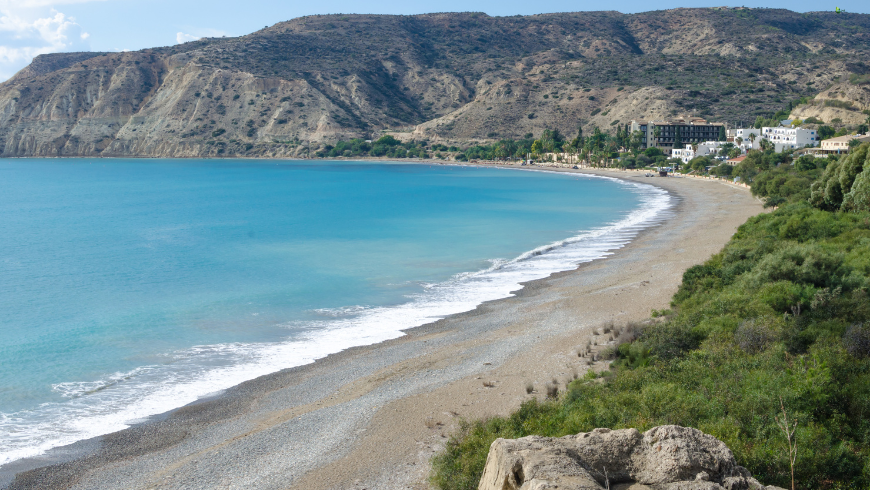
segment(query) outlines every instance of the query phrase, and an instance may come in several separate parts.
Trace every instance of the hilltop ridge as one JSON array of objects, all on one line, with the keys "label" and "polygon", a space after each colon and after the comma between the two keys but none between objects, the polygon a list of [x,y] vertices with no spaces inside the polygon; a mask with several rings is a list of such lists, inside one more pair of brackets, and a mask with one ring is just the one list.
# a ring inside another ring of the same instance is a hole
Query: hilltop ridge
[{"label": "hilltop ridge", "polygon": [[[773,113],[795,98],[813,96],[838,84],[849,85],[842,98],[870,91],[869,85],[850,82],[870,73],[866,58],[870,44],[870,16],[861,14],[802,13],[773,9],[709,9],[704,8],[625,14],[614,12],[586,12],[494,17],[479,13],[438,13],[408,16],[368,15],[324,15],[295,18],[237,38],[209,38],[174,46],[119,53],[61,53],[43,56],[0,86],[0,156],[276,156],[300,154],[306,141],[325,142],[356,137],[371,137],[386,129],[412,131],[411,137],[433,141],[491,140],[554,128],[571,135],[579,124],[606,128],[640,117],[664,117],[686,113],[734,123]],[[862,101],[850,109],[860,115]]]}]

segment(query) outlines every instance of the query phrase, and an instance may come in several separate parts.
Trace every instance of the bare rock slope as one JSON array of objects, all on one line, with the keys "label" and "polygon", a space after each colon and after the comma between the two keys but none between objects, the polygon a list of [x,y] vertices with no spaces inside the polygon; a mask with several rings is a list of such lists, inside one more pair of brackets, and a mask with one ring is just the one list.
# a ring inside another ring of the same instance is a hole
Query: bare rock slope
[{"label": "bare rock slope", "polygon": [[771,486],[764,486],[752,477],[747,470],[737,464],[733,455],[726,445],[717,439],[696,429],[671,425],[656,427],[642,434],[634,429],[615,430],[597,429],[591,432],[557,438],[531,436],[513,440],[497,439],[491,446],[482,478],[478,490],[541,490],[546,489],[577,490],[619,489],[696,490],[776,490]]},{"label": "bare rock slope", "polygon": [[[836,89],[838,99],[860,96],[870,89],[870,65],[864,62],[870,52],[870,14],[798,13],[775,9],[679,9],[633,14],[586,12],[500,17],[476,13],[446,13],[409,16],[337,15],[300,17],[238,38],[209,38],[180,45],[120,53],[63,53],[39,56],[28,67],[0,85],[0,156],[281,156],[298,154],[319,143],[358,137],[373,138],[386,129],[404,131],[419,140],[496,140],[554,128],[571,135],[579,125],[612,128],[636,118],[657,118],[686,113],[734,123],[772,114],[794,99]],[[855,119],[866,104],[863,99],[849,110],[843,121]]]}]

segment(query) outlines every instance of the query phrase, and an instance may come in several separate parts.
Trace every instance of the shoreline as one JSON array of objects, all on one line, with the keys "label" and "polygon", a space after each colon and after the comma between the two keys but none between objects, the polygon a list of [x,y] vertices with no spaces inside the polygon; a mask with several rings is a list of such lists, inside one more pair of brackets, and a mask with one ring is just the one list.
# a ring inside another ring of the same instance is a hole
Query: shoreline
[{"label": "shoreline", "polygon": [[[37,433],[29,440],[21,435],[28,434],[27,412],[23,412],[23,422],[10,424],[12,437],[22,425],[23,433],[10,444],[13,450],[3,454],[12,460],[0,458],[0,467],[27,467],[17,463],[22,460],[38,459],[50,449],[68,447],[78,442],[128,428],[136,421],[146,421],[155,416],[160,416],[253,378],[309,363],[316,359],[347,348],[375,343],[404,335],[403,331],[476,307],[479,303],[509,296],[522,282],[545,277],[551,273],[573,268],[580,262],[601,258],[633,239],[639,229],[657,225],[658,208],[671,208],[674,201],[667,193],[654,186],[639,184],[633,185],[622,180],[607,177],[550,173],[551,178],[566,182],[587,181],[606,185],[608,197],[620,196],[618,200],[627,202],[636,198],[638,203],[625,209],[626,214],[619,214],[581,230],[565,229],[564,233],[550,237],[550,241],[527,243],[528,248],[504,256],[509,258],[490,261],[481,268],[454,271],[460,276],[470,276],[458,281],[454,274],[435,281],[435,286],[447,286],[448,293],[425,296],[421,306],[427,312],[422,315],[415,305],[422,303],[409,297],[402,303],[386,306],[395,313],[387,320],[361,321],[375,333],[345,343],[340,335],[322,335],[333,339],[321,341],[310,350],[297,342],[284,339],[259,345],[260,351],[275,350],[274,345],[290,346],[291,351],[281,349],[283,353],[265,369],[250,370],[218,385],[211,384],[180,401],[178,396],[164,398],[160,404],[152,403],[149,411],[134,409],[143,404],[126,402],[126,406],[116,406],[124,415],[111,418],[112,426],[96,423],[86,413],[72,423],[59,424]],[[416,166],[400,163],[380,164],[353,162],[349,166],[358,167],[357,171],[395,166],[411,169]],[[498,179],[500,172],[480,174],[469,166],[464,173],[459,165],[441,169],[449,175],[461,176],[469,172]],[[172,383],[160,383],[160,378],[151,375],[152,387],[163,385],[162,392],[172,389]],[[184,162],[158,161],[147,163],[161,166],[175,166]],[[514,178],[536,180],[535,174],[514,174]],[[426,175],[439,167],[423,164],[416,164],[418,170],[426,166]],[[79,406],[99,409],[99,404],[86,400]],[[64,421],[66,409],[53,411]],[[460,295],[448,291],[457,289],[465,291]],[[80,425],[90,430],[85,433],[78,430]],[[5,476],[0,471],[0,488]],[[519,180],[521,189],[528,182]],[[313,356],[304,353],[314,351],[319,353]],[[115,422],[120,420],[127,421],[122,425]],[[329,162],[320,166],[333,167]],[[164,371],[164,377],[174,373]],[[297,356],[300,360],[287,362]],[[544,178],[548,174],[536,173]],[[244,167],[247,163],[235,162]],[[397,310],[403,313],[395,316]],[[41,407],[33,411],[39,413]]]},{"label": "shoreline", "polygon": [[[674,208],[674,221],[642,230],[629,244],[607,257],[525,284],[515,296],[484,303],[473,310],[405,331],[405,336],[377,344],[352,348],[305,365],[244,382],[214,397],[200,400],[125,430],[50,451],[48,455],[5,465],[0,474],[34,465],[38,469],[21,474],[8,488],[248,488],[346,488],[357,479],[362,488],[424,487],[419,471],[459,419],[509,413],[528,397],[523,386],[532,381],[539,389],[550,375],[567,376],[585,368],[562,352],[554,365],[553,359],[533,359],[525,352],[531,344],[541,352],[564,351],[566,337],[588,336],[588,330],[610,319],[621,323],[666,306],[687,265],[701,262],[720,249],[736,227],[762,207],[737,186],[716,186],[718,193],[700,190],[711,185],[692,179],[650,179],[617,171],[498,165],[528,170],[590,173],[661,186],[680,199]],[[724,210],[725,198],[740,205],[705,247],[696,247],[659,278],[643,257],[651,250],[638,242],[675,243],[667,228],[696,228],[684,238],[694,236],[702,220]],[[633,263],[645,279],[628,284],[645,297],[634,305],[608,304],[557,307],[571,299],[571,292],[600,293],[601,285],[625,273],[607,270],[616,262]],[[711,198],[721,206],[689,208],[686,199],[696,204]],[[493,388],[483,386],[482,377],[494,378]],[[372,457],[389,465],[373,469]],[[373,450],[376,440],[390,449]],[[449,162],[458,165],[494,167],[490,165]],[[305,441],[304,455],[295,441]],[[646,294],[659,281],[657,293]],[[443,162],[398,162],[430,164]],[[429,410],[433,404],[444,410]]]}]

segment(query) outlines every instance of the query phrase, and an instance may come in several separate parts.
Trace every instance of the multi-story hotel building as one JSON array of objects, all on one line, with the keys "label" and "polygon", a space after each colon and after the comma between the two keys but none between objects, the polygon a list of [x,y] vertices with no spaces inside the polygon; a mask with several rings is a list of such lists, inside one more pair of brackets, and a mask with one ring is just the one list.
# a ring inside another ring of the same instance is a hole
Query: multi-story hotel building
[{"label": "multi-story hotel building", "polygon": [[709,141],[724,140],[724,123],[709,123],[703,118],[678,118],[670,121],[642,121],[632,120],[631,125],[631,132],[640,131],[642,135],[642,148],[649,148],[654,147],[662,149],[665,154],[670,154],[670,150],[674,149],[674,143],[679,132],[679,149],[685,144],[699,143]]}]

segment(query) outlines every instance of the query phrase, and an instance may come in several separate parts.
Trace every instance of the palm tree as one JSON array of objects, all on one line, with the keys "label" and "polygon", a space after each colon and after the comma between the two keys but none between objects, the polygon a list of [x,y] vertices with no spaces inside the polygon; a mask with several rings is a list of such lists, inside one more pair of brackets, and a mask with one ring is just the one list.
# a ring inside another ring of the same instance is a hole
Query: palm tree
[{"label": "palm tree", "polygon": [[748,136],[748,138],[752,144],[752,145],[754,149],[754,141],[756,138],[757,137],[755,133],[750,133]]}]

